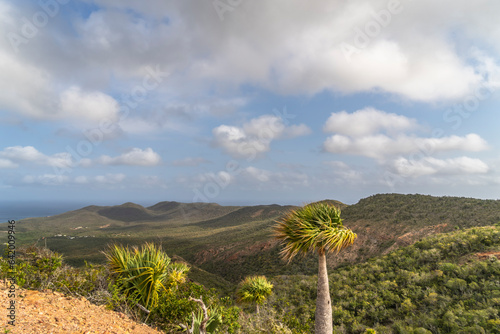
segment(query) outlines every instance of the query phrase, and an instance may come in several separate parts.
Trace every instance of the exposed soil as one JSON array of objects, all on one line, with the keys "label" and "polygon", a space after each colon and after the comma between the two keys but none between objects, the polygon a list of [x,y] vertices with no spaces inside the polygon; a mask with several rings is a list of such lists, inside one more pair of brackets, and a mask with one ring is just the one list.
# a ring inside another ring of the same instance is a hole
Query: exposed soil
[{"label": "exposed soil", "polygon": [[226,261],[231,262],[237,262],[235,261],[241,262],[244,256],[248,256],[251,255],[270,250],[270,249],[278,244],[278,240],[273,240],[269,241],[259,242],[247,247],[242,250],[236,252],[226,258]]},{"label": "exposed soil", "polygon": [[244,256],[248,256],[267,251],[274,247],[278,244],[278,240],[270,240],[266,241],[258,242],[239,250],[233,250],[242,244],[231,244],[216,248],[212,248],[201,251],[195,254],[195,264],[200,265],[210,261],[219,260],[223,260],[227,262],[241,262]]},{"label": "exposed soil", "polygon": [[492,256],[494,256],[500,259],[500,252],[487,252],[483,253],[477,253],[476,255],[480,260],[484,260],[490,258]]},{"label": "exposed soil", "polygon": [[395,243],[390,247],[384,251],[384,254],[387,254],[399,248],[408,246],[414,243],[419,240],[435,234],[444,233],[448,227],[447,223],[439,224],[431,226],[424,227],[418,230],[414,230],[406,233],[396,238]]},{"label": "exposed soil", "polygon": [[[156,334],[165,333],[133,321],[124,314],[108,310],[103,306],[94,305],[84,298],[67,297],[63,294],[57,292],[47,291],[42,292],[16,288],[16,298],[8,298],[8,290],[3,281],[0,285],[0,300],[2,304],[0,331],[10,330],[9,334],[108,334],[136,333],[141,334]],[[6,310],[11,300],[15,300],[15,326],[9,325]]]}]

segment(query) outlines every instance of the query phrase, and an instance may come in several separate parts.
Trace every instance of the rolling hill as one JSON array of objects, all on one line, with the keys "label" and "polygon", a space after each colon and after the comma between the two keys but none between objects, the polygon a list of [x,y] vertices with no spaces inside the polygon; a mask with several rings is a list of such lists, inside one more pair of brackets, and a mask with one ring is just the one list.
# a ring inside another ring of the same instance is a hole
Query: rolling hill
[{"label": "rolling hill", "polygon": [[[235,283],[250,272],[268,275],[316,274],[317,265],[313,256],[295,260],[287,266],[278,257],[279,247],[271,236],[271,229],[277,219],[295,207],[275,205],[237,206],[223,206],[213,203],[182,203],[165,201],[146,208],[132,202],[116,206],[91,206],[52,217],[25,219],[17,223],[17,236],[19,244],[40,243],[43,236],[48,247],[63,254],[67,262],[74,265],[81,265],[86,261],[101,263],[104,258],[101,251],[114,242],[135,246],[149,240],[160,243],[169,255],[181,257],[202,270]],[[421,195],[379,194],[361,200],[352,206],[331,200],[327,201],[342,208],[343,223],[359,234],[355,244],[340,255],[328,257],[330,267],[342,266],[348,263],[360,262],[377,255],[385,254],[397,248],[410,245],[429,235],[477,226],[493,225],[500,222],[500,201],[452,197],[437,197]]]}]

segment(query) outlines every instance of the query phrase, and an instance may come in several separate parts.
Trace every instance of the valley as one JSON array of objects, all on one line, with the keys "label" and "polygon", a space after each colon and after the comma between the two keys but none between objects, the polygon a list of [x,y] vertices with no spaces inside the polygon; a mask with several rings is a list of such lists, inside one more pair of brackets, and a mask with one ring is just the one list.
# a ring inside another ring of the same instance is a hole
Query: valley
[{"label": "valley", "polygon": [[[231,282],[236,283],[248,274],[255,273],[272,276],[293,274],[306,275],[315,274],[317,269],[316,259],[312,256],[293,260],[288,266],[278,257],[279,247],[271,235],[272,227],[277,219],[295,207],[275,205],[237,206],[223,206],[213,203],[194,203],[160,202],[147,208],[131,202],[116,206],[90,206],[56,216],[21,220],[17,225],[17,237],[20,244],[46,243],[49,248],[63,254],[67,263],[80,267],[86,262],[101,263],[105,260],[101,252],[110,244],[139,245],[149,240],[162,245],[167,254],[181,258],[197,268],[191,275],[202,275],[198,279],[204,278],[211,282]],[[409,245],[427,236],[471,227],[493,225],[500,222],[500,201],[453,197],[437,197],[422,195],[379,194],[361,200],[352,206],[331,199],[327,201],[341,208],[344,224],[359,235],[354,245],[337,256],[329,256],[328,263],[331,268],[364,261],[369,258]]]}]

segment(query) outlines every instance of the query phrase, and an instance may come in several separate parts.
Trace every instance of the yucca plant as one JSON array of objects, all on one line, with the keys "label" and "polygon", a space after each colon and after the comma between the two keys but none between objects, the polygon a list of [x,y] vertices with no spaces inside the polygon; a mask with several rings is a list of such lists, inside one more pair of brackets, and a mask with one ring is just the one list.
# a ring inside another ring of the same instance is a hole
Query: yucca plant
[{"label": "yucca plant", "polygon": [[271,295],[273,286],[266,278],[265,276],[247,276],[244,280],[240,282],[236,293],[239,302],[246,303],[256,303],[256,311],[259,315],[259,305],[263,304],[267,297]]},{"label": "yucca plant", "polygon": [[333,330],[331,300],[329,292],[329,287],[326,260],[326,253],[331,252],[338,252],[345,248],[353,243],[357,235],[349,229],[343,226],[340,216],[340,210],[334,206],[323,203],[313,203],[292,211],[278,221],[274,229],[274,235],[284,246],[280,253],[282,257],[289,262],[298,254],[306,254],[312,252],[317,252],[319,261],[317,295],[315,321],[315,333],[320,334],[331,334]]},{"label": "yucca plant", "polygon": [[175,288],[179,285],[185,283],[187,279],[187,275],[186,275],[189,270],[189,266],[187,264],[179,262],[175,262],[170,264],[169,274],[168,276],[169,288],[171,289]]},{"label": "yucca plant", "polygon": [[205,329],[202,329],[202,324],[205,319],[204,312],[199,312],[195,314],[192,314],[192,322],[191,327],[188,331],[188,333],[196,334],[215,333],[219,327],[222,323],[222,316],[220,312],[216,309],[208,309],[208,319],[205,325]]},{"label": "yucca plant", "polygon": [[189,297],[189,301],[193,301],[199,304],[202,310],[195,314],[193,311],[191,319],[191,325],[190,329],[187,325],[181,324],[180,323],[180,327],[183,331],[187,331],[188,334],[206,334],[215,333],[218,329],[218,328],[222,323],[222,313],[220,308],[218,307],[207,308],[201,296],[198,300],[197,298]]},{"label": "yucca plant", "polygon": [[186,276],[189,269],[188,265],[177,263],[171,263],[171,259],[160,248],[151,243],[147,243],[139,249],[136,247],[131,248],[115,245],[111,246],[108,251],[104,253],[108,261],[111,274],[115,277],[117,284],[126,295],[137,299],[139,304],[148,309],[156,307],[158,303],[160,290],[167,290],[185,281]]}]

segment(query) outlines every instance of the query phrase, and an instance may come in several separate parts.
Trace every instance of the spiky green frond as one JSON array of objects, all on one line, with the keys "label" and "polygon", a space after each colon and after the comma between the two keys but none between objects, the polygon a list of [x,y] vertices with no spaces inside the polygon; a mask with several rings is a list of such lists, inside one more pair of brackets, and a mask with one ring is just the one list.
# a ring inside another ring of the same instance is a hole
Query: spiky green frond
[{"label": "spiky green frond", "polygon": [[[222,324],[223,320],[222,311],[216,307],[212,307],[207,310],[209,317],[206,323],[206,333],[215,333],[220,325]],[[204,319],[204,312],[192,313],[192,321],[191,319],[192,324],[191,333],[196,334],[200,334],[200,326]]]},{"label": "spiky green frond", "polygon": [[171,259],[160,248],[151,243],[147,243],[139,249],[137,247],[129,248],[116,245],[112,246],[105,254],[108,260],[110,270],[120,285],[125,294],[138,296],[140,303],[147,308],[156,306],[158,301],[160,290],[165,290],[170,286],[176,285],[183,282],[189,268],[183,264],[177,264],[171,263]]},{"label": "spiky green frond", "polygon": [[292,211],[278,221],[274,229],[274,237],[282,242],[283,248],[280,254],[284,259],[289,261],[299,254],[305,254],[309,252],[338,252],[345,248],[353,243],[357,236],[352,230],[343,226],[342,220],[340,217],[340,210],[334,206],[323,203],[314,203]]},{"label": "spiky green frond", "polygon": [[246,303],[251,303],[262,304],[272,292],[273,285],[267,280],[265,276],[247,276],[239,285],[237,291],[237,297],[239,302]]}]

